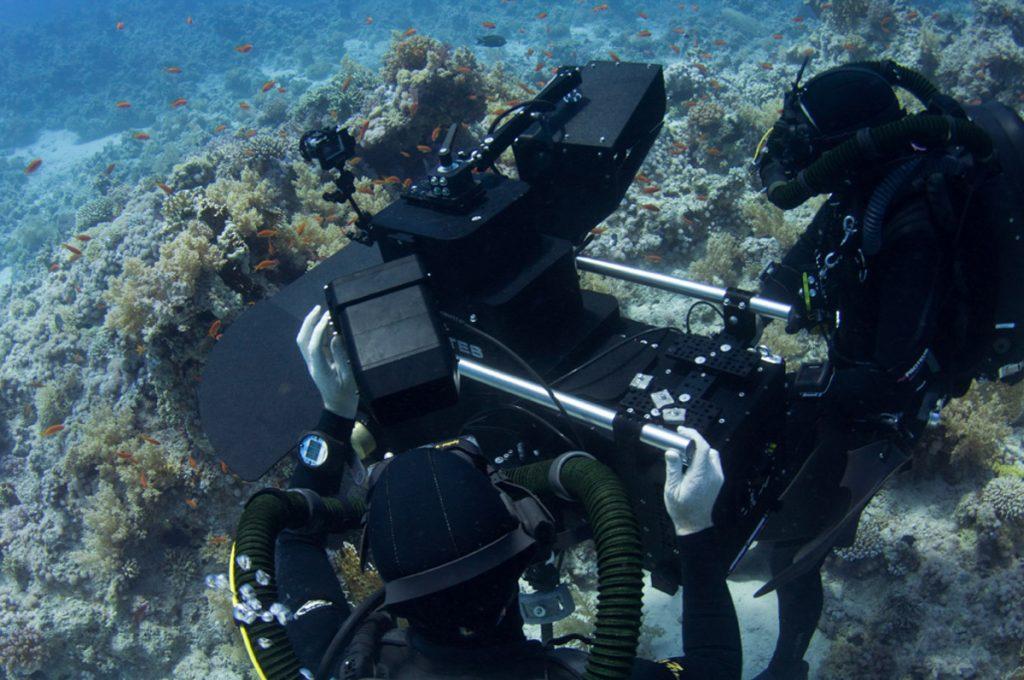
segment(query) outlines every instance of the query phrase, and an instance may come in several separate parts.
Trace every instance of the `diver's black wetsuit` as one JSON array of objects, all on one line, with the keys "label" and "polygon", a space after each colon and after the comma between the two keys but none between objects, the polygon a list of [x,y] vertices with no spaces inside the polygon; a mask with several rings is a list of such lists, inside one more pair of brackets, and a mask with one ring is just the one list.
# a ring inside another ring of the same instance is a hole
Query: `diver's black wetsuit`
[{"label": "diver's black wetsuit", "polygon": [[[775,543],[771,559],[773,575],[789,565],[805,541],[843,515],[839,485],[847,463],[847,452],[894,433],[882,423],[890,416],[900,416],[900,440],[917,437],[924,422],[918,417],[926,390],[935,379],[946,352],[935,344],[938,318],[945,301],[948,258],[925,195],[916,192],[895,203],[884,226],[883,248],[862,267],[855,251],[846,255],[825,276],[825,305],[828,321],[829,358],[836,372],[821,399],[797,400],[816,414],[810,421],[816,433],[816,445],[808,463],[816,467],[815,485],[797,505],[796,512],[805,523],[790,540]],[[819,211],[807,230],[784,258],[778,275],[765,278],[763,289],[765,296],[804,305],[796,291],[799,287],[798,273],[820,274],[826,253],[837,251],[843,235],[842,220],[852,210],[852,200],[833,196]],[[772,664],[775,669],[799,667],[822,611],[821,561],[802,576],[779,588],[780,634]],[[851,545],[857,528],[855,521],[834,545]],[[823,513],[822,508],[835,508],[835,514]],[[789,677],[782,670],[774,677]]]},{"label": "diver's black wetsuit", "polygon": [[[636,679],[739,679],[742,667],[742,654],[736,614],[726,584],[726,562],[718,554],[718,541],[713,528],[677,540],[683,559],[683,657],[657,661],[637,659],[631,676]],[[380,662],[393,680],[404,678],[481,678],[486,680],[544,678],[555,680],[578,678],[587,661],[585,653],[566,648],[547,650],[539,641],[525,639],[517,610],[496,633],[486,647],[463,648],[432,641],[425,632],[410,629],[387,634],[380,649]],[[314,671],[333,636],[352,611],[324,550],[326,536],[285,532],[278,539],[276,558],[277,582],[284,604],[297,613],[309,609],[287,624],[288,636],[301,662]],[[292,487],[310,488],[325,496],[338,493],[339,476],[313,472],[300,464],[291,482]],[[352,423],[325,411],[317,428],[342,442],[348,441]],[[346,677],[339,670],[336,677]]]}]

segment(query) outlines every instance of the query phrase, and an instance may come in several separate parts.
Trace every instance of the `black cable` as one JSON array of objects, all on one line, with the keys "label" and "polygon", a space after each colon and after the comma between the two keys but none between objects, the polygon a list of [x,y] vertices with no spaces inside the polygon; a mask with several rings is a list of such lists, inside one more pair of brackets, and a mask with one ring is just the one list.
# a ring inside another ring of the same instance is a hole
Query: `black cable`
[{"label": "black cable", "polygon": [[685,323],[686,331],[688,334],[692,334],[691,327],[691,317],[694,309],[701,305],[705,305],[708,307],[718,315],[722,321],[724,328],[725,324],[725,320],[724,313],[713,304],[704,300],[699,300],[690,306],[686,314]]},{"label": "black cable", "polygon": [[488,135],[493,134],[502,120],[512,113],[520,109],[538,104],[543,104],[549,107],[549,110],[553,110],[556,106],[552,103],[541,99],[531,99],[515,105],[507,109],[496,117],[489,126],[488,131]]},{"label": "black cable", "polygon": [[[664,331],[666,335],[671,331],[681,332],[673,327],[657,327],[648,329],[625,338],[600,353],[589,359],[553,381],[551,385],[557,385],[565,381],[565,380],[624,346],[642,337],[655,332]],[[664,336],[658,341],[660,342],[664,340]],[[644,346],[641,350],[645,349],[649,346]]]},{"label": "black cable", "polygon": [[[503,404],[476,414],[462,425],[460,432],[472,427],[477,423],[497,413],[505,411],[513,411],[529,417],[533,419],[546,429],[555,435],[570,447],[574,446],[573,442],[560,430],[548,421],[538,414],[518,404]],[[505,429],[503,428],[493,428],[496,429]]]},{"label": "black cable", "polygon": [[347,647],[359,625],[382,606],[385,599],[385,591],[383,587],[373,593],[356,607],[338,630],[329,644],[319,665],[315,676],[316,680],[325,680],[333,676],[333,666],[338,654],[342,653]]},{"label": "black cable", "polygon": [[552,402],[558,409],[566,420],[566,423],[579,450],[585,450],[582,444],[582,440],[577,431],[574,422],[561,402],[556,396],[550,385],[523,359],[513,350],[496,338],[458,317],[446,312],[439,312],[443,317],[458,324],[488,341],[501,350],[516,363],[538,384],[544,388]]}]

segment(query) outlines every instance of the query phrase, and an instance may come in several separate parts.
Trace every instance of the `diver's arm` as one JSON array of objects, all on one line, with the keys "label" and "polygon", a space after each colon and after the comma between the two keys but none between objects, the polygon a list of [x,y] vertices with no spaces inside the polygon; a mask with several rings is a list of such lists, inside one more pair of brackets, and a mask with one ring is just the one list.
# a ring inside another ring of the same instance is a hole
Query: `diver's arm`
[{"label": "diver's arm", "polygon": [[738,622],[732,599],[726,584],[726,562],[721,555],[720,542],[716,529],[712,527],[691,535],[677,538],[682,560],[683,615],[682,620],[683,652],[684,656],[680,664],[685,670],[684,678],[717,679],[739,679],[742,669],[742,652]]},{"label": "diver's arm", "polygon": [[326,536],[302,532],[284,531],[279,536],[276,547],[275,560],[276,580],[281,601],[295,616],[285,624],[288,637],[302,665],[312,670],[316,669],[334,634],[350,614],[351,610],[338,579],[325,551]]},{"label": "diver's arm", "polygon": [[726,563],[722,556],[719,535],[712,522],[712,510],[724,481],[719,455],[696,430],[685,429],[681,432],[695,443],[692,459],[684,472],[680,453],[670,450],[665,453],[666,479],[664,497],[666,509],[676,529],[678,547],[682,556],[683,620],[684,657],[659,663],[677,677],[695,679],[738,679],[742,668],[742,657],[736,613],[726,583]]}]

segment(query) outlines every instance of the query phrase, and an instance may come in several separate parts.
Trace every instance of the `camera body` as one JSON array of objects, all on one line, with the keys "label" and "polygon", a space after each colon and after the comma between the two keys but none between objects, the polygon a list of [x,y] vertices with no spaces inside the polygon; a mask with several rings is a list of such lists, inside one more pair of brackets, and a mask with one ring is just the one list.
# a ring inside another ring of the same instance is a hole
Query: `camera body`
[{"label": "camera body", "polygon": [[[437,168],[368,221],[367,232],[384,261],[329,281],[324,289],[334,325],[345,338],[364,407],[379,424],[381,450],[400,451],[443,436],[474,434],[496,467],[510,467],[561,455],[569,446],[552,432],[568,424],[524,418],[507,394],[456,377],[459,356],[522,376],[524,363],[552,386],[617,412],[613,432],[587,426],[573,428],[579,444],[620,474],[643,529],[646,564],[657,587],[674,592],[680,574],[672,524],[661,501],[664,478],[663,450],[641,443],[636,433],[649,423],[671,430],[684,426],[698,428],[722,453],[728,481],[715,509],[716,519],[738,554],[770,500],[779,477],[785,382],[784,363],[725,332],[710,338],[646,326],[621,316],[615,297],[580,289],[576,258],[591,230],[617,207],[660,130],[666,97],[660,66],[593,61],[582,67],[564,67],[536,98],[545,105],[522,108],[474,150],[454,150],[455,125],[441,145]],[[519,179],[488,171],[494,159],[508,146],[514,151]],[[321,142],[320,162],[337,163],[340,143]],[[574,521],[571,507],[558,513],[567,529]]]}]

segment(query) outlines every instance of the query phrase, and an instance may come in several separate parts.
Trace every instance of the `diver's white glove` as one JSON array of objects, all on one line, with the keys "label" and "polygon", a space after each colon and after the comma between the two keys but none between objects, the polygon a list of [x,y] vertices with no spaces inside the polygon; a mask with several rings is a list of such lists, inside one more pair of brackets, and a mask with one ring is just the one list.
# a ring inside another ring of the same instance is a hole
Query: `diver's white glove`
[{"label": "diver's white glove", "polygon": [[671,449],[665,451],[666,479],[663,496],[666,509],[675,526],[677,535],[684,536],[696,533],[712,526],[712,509],[724,481],[719,452],[711,447],[701,434],[691,428],[684,428],[679,432],[694,441],[695,449],[689,466],[684,472],[681,452]]},{"label": "diver's white glove", "polygon": [[323,341],[331,320],[328,312],[321,312],[321,308],[318,304],[306,316],[296,340],[299,349],[307,365],[309,373],[322,397],[325,409],[341,417],[351,419],[355,417],[358,404],[358,391],[340,336],[334,333],[327,348]]}]

